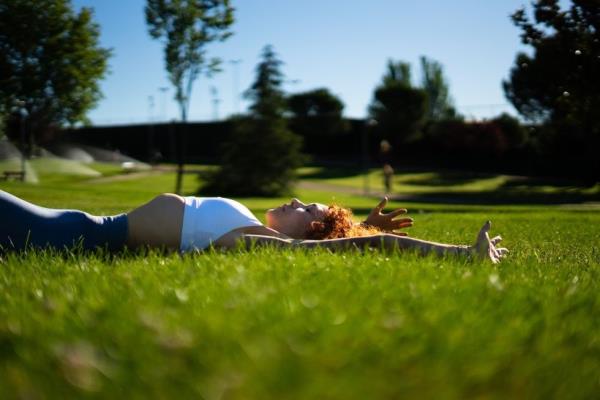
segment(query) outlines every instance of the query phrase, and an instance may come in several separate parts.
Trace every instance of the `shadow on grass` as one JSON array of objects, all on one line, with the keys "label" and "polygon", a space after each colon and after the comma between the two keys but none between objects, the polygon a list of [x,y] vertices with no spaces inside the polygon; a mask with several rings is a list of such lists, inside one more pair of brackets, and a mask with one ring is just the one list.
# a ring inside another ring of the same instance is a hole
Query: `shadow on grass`
[{"label": "shadow on grass", "polygon": [[532,192],[526,189],[520,190],[511,190],[509,191],[500,189],[495,191],[469,192],[434,192],[423,194],[391,195],[390,197],[395,200],[404,202],[433,203],[460,204],[471,205],[525,205],[529,204],[534,205],[548,205],[571,204],[600,201],[600,193],[590,194],[578,192],[562,192],[548,193]]},{"label": "shadow on grass", "polygon": [[495,177],[488,174],[473,173],[455,172],[448,171],[446,172],[438,172],[432,173],[432,176],[426,177],[419,177],[402,181],[403,184],[417,185],[422,186],[440,186],[463,185],[468,184],[483,179],[487,179]]},{"label": "shadow on grass", "polygon": [[411,193],[391,195],[390,197],[403,202],[443,203],[452,204],[479,205],[525,205],[529,204],[545,205],[574,204],[600,201],[600,191],[592,185],[587,186],[581,183],[564,179],[520,176],[505,176],[505,181],[494,190],[484,189],[480,191],[458,190],[450,191],[435,187],[446,187],[463,185],[481,180],[494,180],[502,175],[497,175],[459,171],[432,172],[431,175],[405,181],[401,183],[423,186],[429,186],[433,189],[426,193],[415,194]]},{"label": "shadow on grass", "polygon": [[579,189],[588,187],[592,187],[594,185],[586,185],[581,182],[575,182],[565,179],[552,178],[536,177],[514,176],[509,179],[505,182],[503,186],[508,188],[524,186],[531,187],[540,187],[547,186],[561,188],[575,188]]}]

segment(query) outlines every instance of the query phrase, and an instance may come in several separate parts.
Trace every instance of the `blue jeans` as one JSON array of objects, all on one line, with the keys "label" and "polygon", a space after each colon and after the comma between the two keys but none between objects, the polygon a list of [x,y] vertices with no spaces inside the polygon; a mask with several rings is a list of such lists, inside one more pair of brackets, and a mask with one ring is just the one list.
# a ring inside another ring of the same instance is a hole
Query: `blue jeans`
[{"label": "blue jeans", "polygon": [[128,232],[128,222],[126,213],[114,216],[94,216],[78,210],[65,210],[45,208],[32,204],[0,190],[0,250],[22,250],[30,247],[41,248],[51,247],[58,249],[62,249],[75,247],[89,250],[99,247],[113,251],[121,249],[125,246]]}]

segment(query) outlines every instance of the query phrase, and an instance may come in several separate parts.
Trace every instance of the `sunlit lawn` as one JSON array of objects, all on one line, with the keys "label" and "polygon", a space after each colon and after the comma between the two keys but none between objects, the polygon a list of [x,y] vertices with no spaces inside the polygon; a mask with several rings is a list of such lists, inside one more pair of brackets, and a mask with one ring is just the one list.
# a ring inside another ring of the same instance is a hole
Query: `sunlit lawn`
[{"label": "sunlit lawn", "polygon": [[[600,391],[600,213],[575,206],[408,204],[416,221],[411,236],[453,243],[470,243],[484,220],[493,220],[493,232],[502,234],[512,254],[499,266],[460,259],[421,258],[413,254],[367,252],[362,254],[271,250],[216,252],[181,257],[176,254],[145,253],[110,255],[38,252],[4,255],[0,264],[0,398],[69,398],[86,396],[108,398],[340,398],[550,398],[595,398]],[[79,208],[95,213],[121,213],[162,192],[173,190],[174,174],[167,173],[114,181],[41,174],[38,186],[1,181],[0,188],[46,206]],[[376,200],[339,193],[302,190],[297,195],[311,201],[336,201],[366,213]],[[264,210],[287,199],[242,199],[261,219]],[[184,192],[192,194],[199,184],[196,175],[185,175]]]},{"label": "sunlit lawn", "polygon": [[[497,203],[538,203],[574,201],[600,201],[600,184],[586,186],[572,180],[543,178],[447,170],[407,169],[397,168],[392,181],[392,194],[433,199],[440,197],[444,200],[459,197],[470,203],[486,202],[493,201]],[[311,181],[350,188],[364,188],[366,184],[372,192],[383,192],[384,188],[382,169],[371,168],[366,175],[359,169],[307,167],[300,170],[300,176]]]}]

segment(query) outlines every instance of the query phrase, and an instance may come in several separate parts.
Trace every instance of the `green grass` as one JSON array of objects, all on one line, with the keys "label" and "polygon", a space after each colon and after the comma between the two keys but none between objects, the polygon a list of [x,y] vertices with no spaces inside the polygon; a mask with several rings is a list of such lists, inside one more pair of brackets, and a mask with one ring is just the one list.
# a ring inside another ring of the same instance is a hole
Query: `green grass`
[{"label": "green grass", "polygon": [[[501,204],[518,203],[536,203],[540,204],[591,201],[600,201],[600,183],[590,186],[584,186],[574,181],[543,178],[447,170],[419,170],[398,168],[393,176],[392,194],[411,201],[429,201],[442,202],[453,201],[458,197],[461,201],[474,204],[491,203]],[[300,169],[300,176],[310,181],[345,188],[363,189],[367,183],[371,191],[382,193],[384,189],[382,169],[370,169],[366,175],[361,169],[310,167]]]},{"label": "green grass", "polygon": [[[512,253],[500,266],[460,259],[423,258],[409,253],[339,253],[272,250],[219,252],[183,256],[153,252],[115,255],[39,252],[5,255],[0,262],[0,392],[3,398],[231,398],[235,399],[374,398],[595,398],[600,391],[600,212],[585,209],[532,205],[455,205],[410,203],[417,224],[410,231],[412,236],[451,243],[470,243],[484,220],[493,220],[493,233],[501,233]],[[128,180],[98,181],[47,176],[38,186],[2,181],[0,188],[44,205],[81,208],[98,213],[122,212],[160,192],[172,190],[174,175],[169,173]],[[311,201],[337,201],[365,213],[375,200],[344,194],[303,190],[298,194]],[[258,216],[282,199],[243,199]],[[185,176],[184,189],[191,193],[197,184],[195,176]]]}]

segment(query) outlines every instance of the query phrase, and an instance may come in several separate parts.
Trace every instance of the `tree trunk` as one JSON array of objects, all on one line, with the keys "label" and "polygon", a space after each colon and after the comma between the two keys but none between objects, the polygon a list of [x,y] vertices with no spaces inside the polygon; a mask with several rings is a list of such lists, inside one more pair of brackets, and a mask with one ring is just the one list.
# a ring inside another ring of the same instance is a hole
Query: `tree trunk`
[{"label": "tree trunk", "polygon": [[176,148],[177,170],[175,193],[180,195],[182,188],[182,180],[184,172],[184,158],[185,134],[187,130],[187,122],[186,107],[185,103],[180,103],[181,111],[182,124],[181,128],[176,130]]},{"label": "tree trunk", "polygon": [[184,171],[184,149],[185,141],[184,134],[187,127],[187,125],[185,122],[181,127],[181,128],[176,130],[176,148],[177,168],[177,172],[175,192],[177,194],[181,194],[182,184],[182,179]]}]

